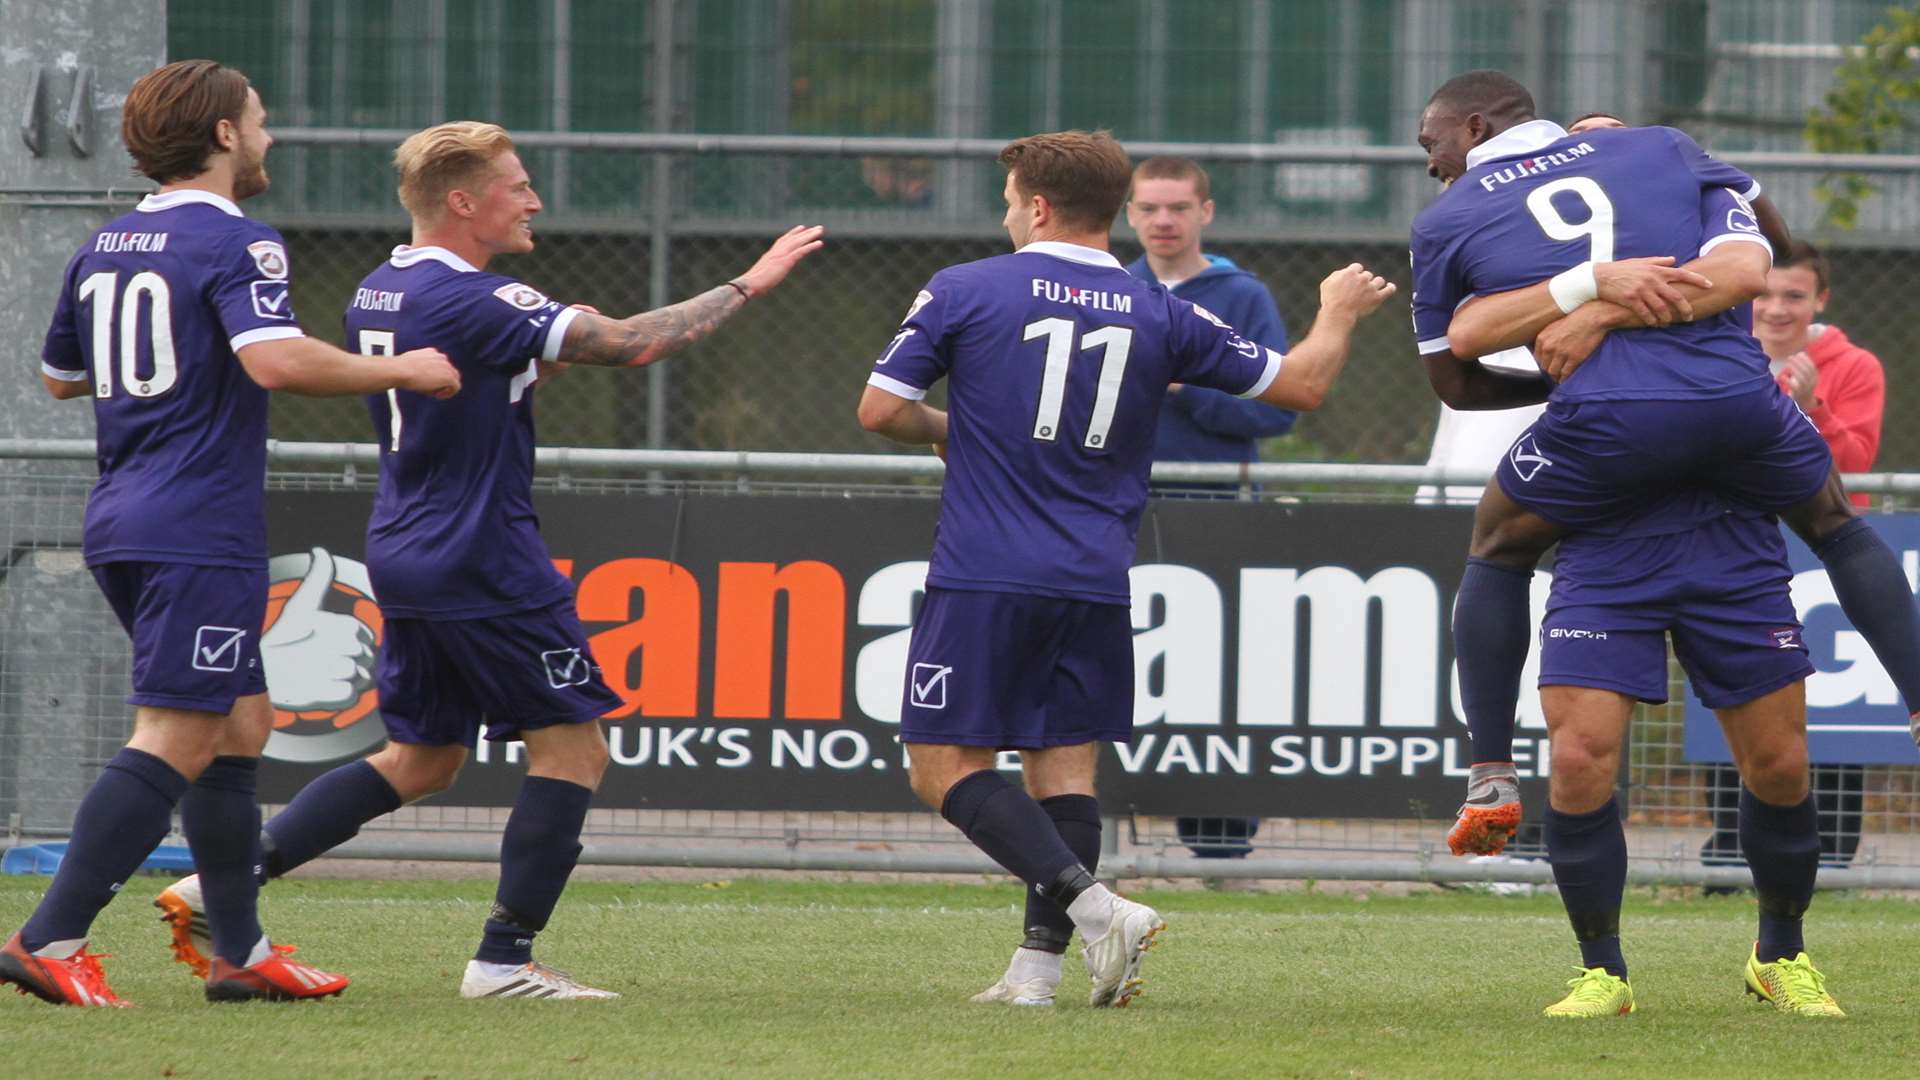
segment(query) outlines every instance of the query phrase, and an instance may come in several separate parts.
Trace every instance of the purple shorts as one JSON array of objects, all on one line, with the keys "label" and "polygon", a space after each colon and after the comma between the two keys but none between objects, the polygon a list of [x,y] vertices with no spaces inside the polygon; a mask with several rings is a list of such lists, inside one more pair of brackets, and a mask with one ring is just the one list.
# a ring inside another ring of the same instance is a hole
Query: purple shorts
[{"label": "purple shorts", "polygon": [[387,619],[376,678],[382,718],[392,741],[409,744],[474,746],[483,722],[490,742],[517,739],[523,732],[561,724],[592,722],[623,704],[604,682],[572,599],[540,609],[469,620]]},{"label": "purple shorts", "polygon": [[930,587],[914,625],[908,652],[900,735],[902,742],[1018,749],[1040,749],[1102,741],[1125,742],[1132,738],[1134,695],[1133,638],[1129,607],[1013,593],[967,591]]},{"label": "purple shorts", "polygon": [[1789,590],[1791,576],[1779,527],[1771,517],[1726,514],[1692,531],[1637,539],[1574,537],[1563,542],[1553,568],[1554,581],[1541,631],[1540,685],[1574,685],[1610,690],[1654,704],[1668,700],[1665,636],[1671,634],[1676,655],[1703,704],[1715,709],[1742,705],[1813,674]]},{"label": "purple shorts", "polygon": [[232,568],[173,563],[128,561],[103,563],[90,569],[132,643],[132,695],[126,700],[132,705],[228,714],[238,698],[266,692],[259,642],[266,615],[268,584],[265,568]]},{"label": "purple shorts", "polygon": [[1787,395],[1771,384],[1761,389],[1724,398],[1676,401],[1595,401],[1554,404],[1512,445],[1495,472],[1502,490],[1523,508],[1570,530],[1607,535],[1631,535],[1662,530],[1642,527],[1652,507],[1665,499],[1663,513],[1686,518],[1680,528],[1708,520],[1727,507],[1776,514],[1805,501],[1822,487],[1833,467],[1830,450],[1816,428]]}]

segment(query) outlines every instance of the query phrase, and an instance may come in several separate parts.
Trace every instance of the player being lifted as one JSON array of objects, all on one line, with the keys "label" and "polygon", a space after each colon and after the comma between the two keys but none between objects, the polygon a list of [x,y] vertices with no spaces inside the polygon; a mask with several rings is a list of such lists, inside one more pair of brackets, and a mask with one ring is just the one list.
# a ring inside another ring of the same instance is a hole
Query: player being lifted
[{"label": "player being lifted", "polygon": [[[1453,621],[1463,700],[1474,748],[1468,800],[1448,840],[1456,853],[1498,851],[1521,816],[1509,749],[1519,680],[1528,646],[1528,579],[1541,554],[1570,530],[1614,530],[1631,514],[1644,534],[1649,513],[1710,515],[1721,504],[1778,513],[1823,561],[1848,619],[1866,636],[1913,713],[1920,700],[1920,622],[1897,559],[1849,503],[1819,433],[1778,393],[1746,329],[1721,314],[1762,287],[1770,256],[1756,244],[1726,244],[1679,268],[1641,259],[1697,243],[1700,192],[1721,186],[1747,195],[1758,188],[1747,175],[1709,158],[1685,135],[1667,128],[1597,130],[1561,146],[1558,126],[1536,119],[1526,89],[1499,71],[1460,75],[1436,91],[1421,121],[1430,174],[1450,185],[1472,170],[1477,191],[1451,189],[1415,220],[1416,330],[1431,382],[1454,408],[1501,408],[1553,398],[1548,416],[1521,442],[1556,465],[1531,469],[1509,455],[1482,499]],[[1533,343],[1544,369],[1562,378],[1503,376],[1473,358],[1518,343]],[[1690,433],[1704,438],[1701,447],[1670,445]],[[1656,419],[1664,401],[1679,418]],[[1456,315],[1451,306],[1478,295]]]},{"label": "player being lifted", "polygon": [[[1247,341],[1207,312],[1127,273],[1107,249],[1109,230],[1130,189],[1131,163],[1109,134],[1074,131],[1030,136],[1004,147],[1006,219],[1015,252],[942,270],[918,293],[896,337],[876,362],[858,409],[861,425],[902,443],[943,447],[948,467],[925,600],[912,632],[901,724],[915,794],[1028,886],[1025,939],[1001,980],[974,1000],[1050,1006],[1061,976],[1061,957],[1076,927],[1082,935],[1093,1006],[1123,1006],[1138,992],[1140,958],[1164,923],[1151,908],[1123,899],[1094,881],[1102,825],[1093,789],[1099,742],[1130,740],[1135,686],[1128,574],[1145,499],[1157,416],[1172,382],[1195,384],[1301,411],[1319,408],[1346,361],[1356,321],[1376,309],[1395,287],[1354,264],[1322,282],[1320,315],[1307,338],[1285,357]],[[1027,790],[1009,784],[993,767],[999,749],[1020,750]],[[929,386],[947,377],[949,412],[924,403]]]},{"label": "player being lifted", "polygon": [[[1632,1002],[1619,952],[1618,913],[1627,855],[1610,773],[1634,698],[1665,698],[1637,650],[1667,629],[1704,700],[1719,713],[1743,775],[1742,839],[1761,900],[1760,940],[1747,962],[1747,985],[1789,1011],[1838,1014],[1801,948],[1801,918],[1812,895],[1819,849],[1806,781],[1802,651],[1785,595],[1784,557],[1764,535],[1775,512],[1793,524],[1825,562],[1848,609],[1915,701],[1898,668],[1920,656],[1912,605],[1896,560],[1847,503],[1821,438],[1774,385],[1740,306],[1760,290],[1771,254],[1739,192],[1753,188],[1747,176],[1711,160],[1681,133],[1663,128],[1594,131],[1570,140],[1556,125],[1533,119],[1531,95],[1501,72],[1469,72],[1440,88],[1421,123],[1433,174],[1452,186],[1414,222],[1415,326],[1431,380],[1449,405],[1488,408],[1552,396],[1547,413],[1515,443],[1482,500],[1455,616],[1456,649],[1476,759],[1468,801],[1450,840],[1457,851],[1497,847],[1519,816],[1511,763],[1503,759],[1526,642],[1528,577],[1540,553],[1557,539],[1583,551],[1578,584],[1591,587],[1589,607],[1616,621],[1663,604],[1659,625],[1583,622],[1584,636],[1550,635],[1542,657],[1543,700],[1554,739],[1553,793],[1545,830],[1558,884],[1583,950],[1583,985],[1549,1012],[1592,1016]],[[1563,379],[1498,377],[1470,359],[1484,349],[1535,339],[1543,367]],[[1699,557],[1635,554],[1654,542],[1719,545]],[[1686,580],[1634,602],[1653,563]],[[1673,294],[1668,314],[1625,306],[1640,288]],[[1589,335],[1593,360],[1575,368],[1561,362],[1568,339]]]},{"label": "player being lifted", "polygon": [[[307,785],[264,829],[264,874],[277,877],[349,839],[364,823],[452,784],[484,724],[488,740],[525,740],[529,772],[504,828],[497,899],[459,988],[464,997],[616,998],[532,960],[532,939],[546,926],[582,849],[578,837],[609,756],[598,718],[620,705],[593,661],[568,580],[556,570],[540,532],[531,498],[535,438],[532,394],[543,364],[644,367],[705,336],[823,244],[821,227],[794,228],[744,273],[681,303],[619,321],[555,302],[529,286],[485,269],[496,256],[533,250],[532,219],[543,207],[506,131],[492,124],[453,121],[413,134],[395,152],[400,199],[413,219],[412,239],[364,279],[344,320],[349,341],[367,353],[389,355],[431,345],[447,352],[466,380],[466,392],[449,402],[389,394],[368,399],[383,454],[365,555],[386,631],[376,685],[390,741],[371,757],[330,771]],[[189,877],[165,891],[158,902],[171,913],[176,955],[197,967],[205,945],[192,930],[202,891]]]},{"label": "player being lifted", "polygon": [[120,1006],[86,944],[93,919],[166,834],[176,804],[204,885],[210,1000],[289,1000],[338,994],[348,981],[288,959],[291,947],[270,945],[256,917],[257,763],[272,726],[258,642],[267,602],[264,484],[269,389],[321,396],[391,392],[445,397],[459,390],[457,371],[433,348],[375,362],[305,337],[290,306],[288,254],[276,230],[247,219],[236,204],[267,189],[265,109],[243,74],[208,60],[184,60],[138,79],[123,105],[122,135],[138,169],[161,188],[95,234],[70,263],[42,356],[44,385],[55,398],[93,397],[101,475],[88,500],[83,539],[85,560],[132,641],[134,728],[127,746],[108,761],[76,812],[69,849],[37,910],[0,950],[0,980],[53,1003]]}]

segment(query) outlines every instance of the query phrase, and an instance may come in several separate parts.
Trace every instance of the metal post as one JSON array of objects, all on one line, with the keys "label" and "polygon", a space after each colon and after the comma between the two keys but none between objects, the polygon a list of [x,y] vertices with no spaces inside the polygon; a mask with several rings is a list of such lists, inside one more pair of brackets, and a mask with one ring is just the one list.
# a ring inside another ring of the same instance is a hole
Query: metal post
[{"label": "metal post", "polygon": [[[572,90],[571,53],[572,0],[552,0],[551,17],[552,42],[550,53],[550,84],[552,99],[549,111],[549,120],[554,131],[572,130],[571,119]],[[556,211],[564,212],[570,204],[570,169],[572,150],[553,151],[548,161],[548,177],[545,185]]]},{"label": "metal post", "polygon": [[[649,308],[656,309],[670,303],[672,183],[672,157],[660,152],[652,156],[651,201],[651,223],[649,247]],[[675,8],[677,0],[654,0],[652,26],[653,99],[652,128],[659,133],[673,130]],[[663,448],[667,442],[668,365],[656,364],[647,368],[646,443],[651,448]]]},{"label": "metal post", "polygon": [[1534,96],[1537,113],[1543,116],[1553,116],[1559,103],[1554,101],[1547,82],[1549,74],[1547,20],[1548,13],[1545,0],[1524,0],[1522,35],[1524,83]]}]

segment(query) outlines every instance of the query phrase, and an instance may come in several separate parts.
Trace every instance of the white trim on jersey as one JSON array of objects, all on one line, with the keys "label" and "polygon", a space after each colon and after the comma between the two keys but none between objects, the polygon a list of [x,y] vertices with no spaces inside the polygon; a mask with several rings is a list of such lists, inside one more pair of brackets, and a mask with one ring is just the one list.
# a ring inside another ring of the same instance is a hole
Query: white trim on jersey
[{"label": "white trim on jersey", "polygon": [[397,268],[406,268],[423,261],[438,261],[460,272],[479,272],[477,268],[456,254],[442,247],[427,245],[416,247],[408,245],[397,245],[390,254],[390,264]]},{"label": "white trim on jersey", "polygon": [[85,370],[77,371],[72,371],[55,367],[43,361],[42,366],[42,372],[48,377],[65,382],[82,382],[88,380],[88,374]]},{"label": "white trim on jersey", "polygon": [[1751,201],[1759,197],[1763,191],[1761,183],[1756,179],[1747,190],[1741,193],[1742,197]]},{"label": "white trim on jersey", "polygon": [[1421,341],[1417,343],[1417,352],[1423,356],[1444,351],[1451,351],[1450,340],[1445,336]]},{"label": "white trim on jersey", "polygon": [[1466,169],[1471,170],[1491,160],[1531,153],[1567,136],[1567,131],[1551,121],[1537,119],[1510,128],[1469,151],[1465,160]]},{"label": "white trim on jersey", "polygon": [[151,213],[167,210],[190,204],[202,204],[214,206],[229,215],[237,217],[245,216],[234,202],[218,194],[196,189],[180,189],[170,192],[149,194],[135,207],[138,211]]},{"label": "white trim on jersey", "polygon": [[1713,237],[1700,247],[1699,256],[1703,257],[1722,244],[1729,242],[1748,242],[1757,244],[1765,248],[1772,256],[1774,253],[1771,243],[1762,236],[1756,234],[1741,232],[1729,232]]},{"label": "white trim on jersey", "polygon": [[232,351],[236,353],[246,346],[266,341],[288,339],[305,337],[304,331],[297,327],[262,327],[243,332],[231,338],[229,344]]},{"label": "white trim on jersey", "polygon": [[927,393],[926,389],[914,387],[902,381],[877,372],[869,374],[868,384],[894,395],[908,400],[919,401],[924,399]]},{"label": "white trim on jersey", "polygon": [[1082,264],[1117,269],[1124,269],[1121,263],[1109,252],[1082,245],[1058,241],[1034,241],[1019,249],[1014,254],[1037,254],[1055,257]]},{"label": "white trim on jersey", "polygon": [[565,307],[554,318],[544,343],[540,359],[549,362],[558,361],[566,330],[570,324],[581,312],[578,308]]},{"label": "white trim on jersey", "polygon": [[1266,348],[1266,365],[1262,374],[1251,387],[1236,396],[1245,399],[1253,399],[1264,393],[1280,373],[1284,360],[1284,355],[1270,348]]}]

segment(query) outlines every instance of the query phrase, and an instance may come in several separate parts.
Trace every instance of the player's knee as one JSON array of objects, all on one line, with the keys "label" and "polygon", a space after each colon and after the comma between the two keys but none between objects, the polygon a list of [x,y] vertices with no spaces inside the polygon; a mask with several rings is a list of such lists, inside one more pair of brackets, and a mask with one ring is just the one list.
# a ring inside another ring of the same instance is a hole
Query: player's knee
[{"label": "player's knee", "polygon": [[1501,523],[1484,530],[1476,529],[1469,551],[1471,557],[1524,570],[1533,568],[1553,541],[1536,535],[1532,531]]},{"label": "player's knee", "polygon": [[928,807],[937,811],[941,809],[949,786],[945,774],[916,763],[909,766],[909,781],[914,794]]},{"label": "player's knee", "polygon": [[1617,761],[1616,755],[1598,741],[1569,735],[1554,737],[1551,748],[1551,772],[1555,791],[1561,790],[1563,781],[1568,790],[1611,786]]},{"label": "player's knee", "polygon": [[1753,794],[1763,801],[1776,805],[1793,805],[1805,798],[1808,790],[1808,759],[1804,745],[1797,740],[1782,740],[1778,743],[1765,746],[1750,754],[1742,769],[1742,780]]},{"label": "player's knee", "polygon": [[409,803],[446,790],[453,785],[465,760],[464,748],[415,746],[410,744],[390,743],[369,761],[390,784],[403,802]]}]

